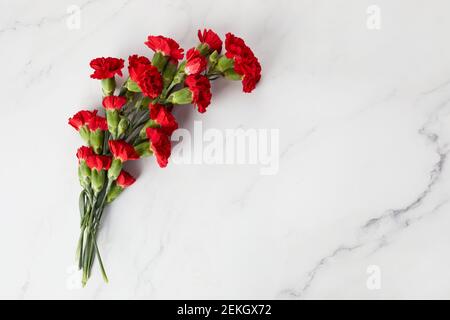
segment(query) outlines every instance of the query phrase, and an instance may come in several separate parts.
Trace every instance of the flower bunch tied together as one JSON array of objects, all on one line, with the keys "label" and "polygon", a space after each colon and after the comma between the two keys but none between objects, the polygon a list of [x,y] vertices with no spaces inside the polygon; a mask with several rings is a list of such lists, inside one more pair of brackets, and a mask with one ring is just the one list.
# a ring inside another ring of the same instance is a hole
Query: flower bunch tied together
[{"label": "flower bunch tied together", "polygon": [[82,272],[82,285],[86,284],[91,275],[93,264],[97,259],[104,281],[108,280],[97,242],[97,238],[105,207],[114,201],[124,190],[132,185],[136,180],[125,168],[128,162],[153,155],[159,167],[163,168],[167,166],[171,153],[171,135],[179,126],[171,110],[179,105],[193,104],[199,113],[204,113],[209,106],[212,98],[211,81],[221,78],[240,81],[244,92],[252,92],[261,77],[261,66],[253,52],[242,39],[230,33],[226,34],[223,53],[223,42],[213,30],[198,30],[199,43],[184,54],[184,50],[173,39],[162,36],[149,36],[145,44],[153,53],[152,59],[132,53],[128,58],[128,75],[119,87],[116,77],[124,77],[123,70],[126,64],[123,59],[110,57],[93,59],[90,64],[93,71],[91,78],[100,80],[103,96],[98,109],[79,111],[69,119],[69,124],[78,132],[85,144],[79,148],[76,154],[78,161],[78,176],[82,190],[79,197],[80,225],[80,235],[76,252],[77,265]]}]

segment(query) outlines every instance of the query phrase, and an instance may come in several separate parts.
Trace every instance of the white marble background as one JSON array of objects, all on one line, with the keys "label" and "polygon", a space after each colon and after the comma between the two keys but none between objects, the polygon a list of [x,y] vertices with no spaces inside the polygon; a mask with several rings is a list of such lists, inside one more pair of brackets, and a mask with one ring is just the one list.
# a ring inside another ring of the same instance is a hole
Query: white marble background
[{"label": "white marble background", "polygon": [[[224,298],[285,299],[348,298],[450,298],[450,174],[448,160],[450,136],[450,79],[449,2],[445,0],[320,0],[216,1],[68,0],[60,1],[2,0],[0,14],[1,107],[0,208],[0,298],[74,299],[108,298]],[[176,111],[185,128],[192,129],[194,120],[202,120],[204,128],[269,128],[280,129],[280,167],[277,175],[261,176],[256,166],[172,165],[161,171],[152,159],[136,164],[132,171],[139,174],[139,181],[117,201],[108,213],[99,241],[111,282],[106,286],[97,271],[85,289],[74,288],[72,269],[79,219],[75,150],[81,143],[66,119],[82,107],[99,106],[99,83],[90,79],[88,62],[96,56],[127,56],[132,53],[150,54],[143,44],[148,34],[165,34],[178,40],[185,49],[196,42],[196,29],[209,26],[221,34],[231,31],[245,38],[260,58],[263,68],[263,80],[251,95],[242,94],[239,83],[214,82],[216,94],[208,112],[201,116],[189,107]],[[367,7],[377,5],[381,10],[381,30],[367,29]],[[69,30],[67,8],[72,4],[81,7],[81,29]],[[380,287],[367,286],[372,277],[380,274]]]}]

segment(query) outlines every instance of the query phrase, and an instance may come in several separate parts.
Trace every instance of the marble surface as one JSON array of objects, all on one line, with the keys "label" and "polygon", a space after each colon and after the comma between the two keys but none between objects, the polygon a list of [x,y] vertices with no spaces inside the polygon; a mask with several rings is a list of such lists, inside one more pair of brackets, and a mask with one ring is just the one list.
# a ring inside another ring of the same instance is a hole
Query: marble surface
[{"label": "marble surface", "polygon": [[[1,101],[1,165],[0,298],[110,299],[219,298],[250,299],[351,299],[450,298],[450,173],[448,159],[450,136],[450,81],[449,2],[444,0],[376,0],[209,1],[79,0],[49,1],[3,0],[0,12]],[[132,172],[140,176],[137,183],[120,197],[108,212],[99,241],[110,280],[107,286],[96,271],[85,290],[77,287],[73,266],[79,219],[75,149],[82,143],[67,123],[67,118],[84,106],[99,106],[99,83],[90,79],[88,61],[97,56],[127,56],[132,53],[150,54],[143,44],[148,34],[163,34],[176,38],[185,49],[195,43],[197,28],[210,27],[222,35],[229,31],[244,37],[260,58],[263,68],[263,80],[252,94],[242,94],[240,84],[221,81],[213,84],[213,104],[203,116],[188,107],[176,111],[183,127],[193,131],[195,121],[201,121],[203,128],[228,129],[279,129],[279,169],[275,175],[262,175],[256,165],[215,165],[171,164],[162,171],[151,158],[133,165]],[[72,4],[80,9],[80,28],[74,28]]]}]

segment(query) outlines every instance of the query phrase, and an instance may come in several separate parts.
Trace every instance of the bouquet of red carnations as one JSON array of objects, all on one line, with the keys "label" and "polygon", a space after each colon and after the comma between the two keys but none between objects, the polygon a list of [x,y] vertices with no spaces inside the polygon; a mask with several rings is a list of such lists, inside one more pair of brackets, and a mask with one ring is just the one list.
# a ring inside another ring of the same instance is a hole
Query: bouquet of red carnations
[{"label": "bouquet of red carnations", "polygon": [[151,61],[145,56],[131,55],[128,59],[128,67],[129,77],[116,92],[116,75],[122,77],[123,59],[108,57],[95,58],[89,65],[95,70],[90,77],[100,80],[103,94],[102,104],[105,116],[101,116],[98,110],[82,110],[69,119],[69,124],[77,130],[86,144],[77,150],[79,182],[83,188],[78,201],[81,217],[81,230],[76,253],[79,270],[82,270],[82,281],[83,287],[89,278],[95,258],[97,257],[104,280],[108,280],[96,240],[105,207],[116,199],[123,190],[134,183],[136,179],[123,169],[126,162],[154,155],[159,166],[166,167],[171,153],[170,135],[179,127],[171,112],[174,105],[193,104],[200,113],[204,113],[211,101],[210,81],[223,77],[227,79],[242,81],[244,92],[251,92],[261,77],[261,67],[253,52],[242,39],[228,33],[225,40],[226,53],[221,55],[222,41],[214,31],[206,30],[198,31],[199,45],[188,50],[184,61],[183,49],[172,39],[161,36],[149,36],[146,45],[155,52]]}]

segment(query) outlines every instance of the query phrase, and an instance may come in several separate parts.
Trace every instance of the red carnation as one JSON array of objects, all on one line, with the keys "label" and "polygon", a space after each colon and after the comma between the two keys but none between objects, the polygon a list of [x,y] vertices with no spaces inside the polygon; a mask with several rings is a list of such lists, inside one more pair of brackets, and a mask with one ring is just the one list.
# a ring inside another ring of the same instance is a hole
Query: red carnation
[{"label": "red carnation", "polygon": [[122,170],[119,175],[116,181],[116,185],[124,189],[130,186],[137,180],[127,172],[124,170]]},{"label": "red carnation", "polygon": [[130,56],[129,57],[129,64],[128,68],[130,77],[134,82],[137,82],[140,74],[142,73],[146,66],[151,65],[151,64],[150,60],[146,57],[144,56],[132,55]]},{"label": "red carnation", "polygon": [[100,80],[104,79],[113,78],[117,74],[122,77],[122,72],[121,70],[124,66],[124,60],[116,58],[108,57],[106,58],[102,57],[94,59],[90,62],[90,66],[94,69],[94,73],[90,75],[91,78]]},{"label": "red carnation", "polygon": [[119,96],[106,96],[103,100],[103,107],[107,110],[119,110],[126,104],[127,100],[125,97]]},{"label": "red carnation", "polygon": [[227,33],[226,36],[225,43],[225,47],[227,51],[226,56],[231,59],[237,57],[241,59],[248,59],[254,57],[253,51],[245,44],[244,40],[230,33]]},{"label": "red carnation", "polygon": [[185,83],[189,89],[192,93],[192,102],[197,105],[199,113],[205,113],[206,109],[210,103],[211,97],[212,95],[210,89],[211,87],[210,82],[206,76],[197,74],[198,75],[188,75],[186,78]]},{"label": "red carnation", "polygon": [[186,55],[186,59],[185,73],[189,75],[190,74],[198,74],[202,72],[206,69],[207,63],[206,59],[200,52],[200,51],[194,48],[190,48],[192,49],[189,49]]},{"label": "red carnation", "polygon": [[218,35],[213,31],[210,29],[204,29],[202,34],[201,30],[198,30],[198,37],[199,41],[203,44],[207,44],[209,47],[211,51],[212,51],[216,50],[219,54],[221,52],[222,46],[222,41]]},{"label": "red carnation", "polygon": [[261,77],[261,66],[258,60],[255,56],[253,52],[245,43],[243,39],[237,37],[230,33],[226,34],[225,47],[227,51],[226,53],[226,57],[234,60],[234,71],[242,76],[243,90],[245,92],[251,92],[259,81]]},{"label": "red carnation", "polygon": [[261,66],[257,58],[254,57],[251,59],[244,60],[238,59],[235,60],[234,69],[237,73],[243,76],[242,78],[243,90],[244,92],[249,93],[255,88],[261,77]]},{"label": "red carnation", "polygon": [[166,167],[168,163],[168,159],[171,154],[171,143],[169,137],[165,134],[161,128],[146,128],[146,134],[150,141],[150,147],[153,152],[160,167]]},{"label": "red carnation", "polygon": [[95,115],[89,120],[87,124],[90,131],[95,131],[98,129],[105,131],[108,130],[108,127],[106,118],[99,116]]},{"label": "red carnation", "polygon": [[91,170],[94,169],[98,171],[104,170],[108,170],[109,169],[111,165],[112,159],[110,156],[102,155],[90,155],[92,156],[88,156],[86,162],[88,166]]},{"label": "red carnation", "polygon": [[76,155],[79,161],[84,160],[86,161],[88,157],[94,155],[94,152],[91,147],[83,146],[77,150],[77,154]]},{"label": "red carnation", "polygon": [[156,98],[161,94],[163,87],[163,81],[161,75],[156,67],[149,65],[145,70],[140,76],[137,83],[145,95],[151,98]]},{"label": "red carnation", "polygon": [[68,123],[78,131],[80,127],[88,123],[90,119],[96,116],[97,112],[97,110],[92,111],[82,110],[84,111],[80,111],[73,116],[74,117],[69,118]]},{"label": "red carnation", "polygon": [[144,43],[151,49],[156,52],[161,52],[164,56],[168,57],[172,60],[176,60],[177,61],[183,58],[183,50],[176,41],[173,40],[173,39],[161,36],[148,36],[148,41]]},{"label": "red carnation", "polygon": [[114,158],[120,159],[123,162],[130,160],[136,160],[140,158],[139,154],[135,151],[134,147],[123,140],[109,140],[108,142],[110,150]]},{"label": "red carnation", "polygon": [[161,75],[156,67],[154,67],[146,57],[140,57],[136,55],[129,56],[129,71],[130,77],[133,81],[137,83],[140,88],[145,95],[151,98],[156,98],[161,94],[163,87],[163,81]]},{"label": "red carnation", "polygon": [[169,137],[178,127],[178,124],[175,118],[172,114],[172,113],[168,111],[166,107],[160,104],[151,104],[150,102],[149,106],[150,112],[150,119],[154,120]]}]

